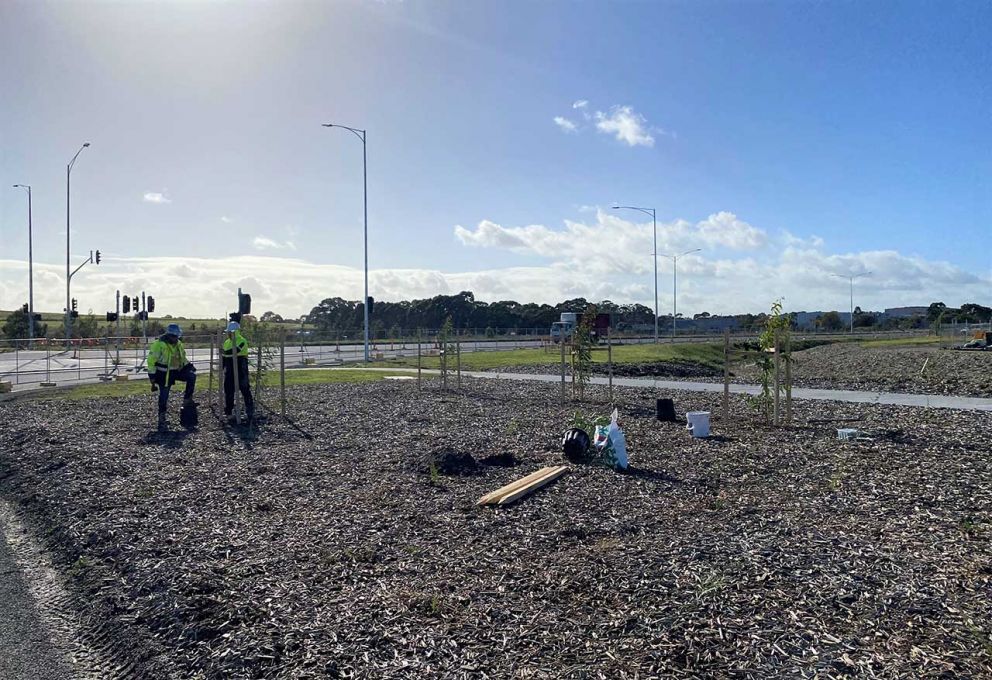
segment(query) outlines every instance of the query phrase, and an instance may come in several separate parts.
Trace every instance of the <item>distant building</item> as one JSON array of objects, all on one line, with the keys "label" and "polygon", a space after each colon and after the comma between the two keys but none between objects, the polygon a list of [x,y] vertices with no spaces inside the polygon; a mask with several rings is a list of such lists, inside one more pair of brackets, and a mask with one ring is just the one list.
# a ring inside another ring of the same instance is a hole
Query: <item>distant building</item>
[{"label": "distant building", "polygon": [[885,318],[908,318],[918,316],[926,316],[929,310],[929,308],[925,306],[910,306],[906,307],[886,308],[883,314]]},{"label": "distant building", "polygon": [[740,329],[740,322],[736,317],[730,316],[712,316],[692,320],[696,330],[700,332],[721,332],[727,329],[734,331]]}]

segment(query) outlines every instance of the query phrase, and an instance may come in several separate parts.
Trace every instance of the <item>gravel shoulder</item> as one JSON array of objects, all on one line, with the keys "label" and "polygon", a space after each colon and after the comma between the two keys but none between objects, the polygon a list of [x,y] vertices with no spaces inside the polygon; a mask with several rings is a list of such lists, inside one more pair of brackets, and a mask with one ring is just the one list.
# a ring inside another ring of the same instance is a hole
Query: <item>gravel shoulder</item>
[{"label": "gravel shoulder", "polygon": [[[88,607],[101,613],[122,657],[129,656],[144,677],[456,677],[772,677],[864,675],[891,677],[986,677],[992,674],[992,458],[992,413],[797,402],[796,418],[863,415],[861,441],[838,442],[831,425],[774,429],[761,426],[744,400],[733,399],[734,424],[716,423],[710,440],[689,439],[682,425],[655,422],[652,391],[619,388],[619,405],[633,467],[628,475],[583,465],[520,504],[497,510],[475,507],[477,497],[542,466],[562,463],[557,441],[576,411],[606,414],[605,391],[590,387],[594,404],[559,404],[556,386],[466,380],[463,394],[446,394],[401,381],[291,388],[292,425],[272,417],[255,436],[222,426],[203,407],[200,430],[190,433],[153,433],[147,398],[0,403],[0,492],[32,517],[40,536]],[[718,394],[675,393],[677,409],[717,410]]]},{"label": "gravel shoulder", "polygon": [[0,529],[0,676],[6,680],[69,680],[72,676],[67,654],[52,642],[47,628],[39,615],[36,603],[31,595],[24,575],[4,534]]}]

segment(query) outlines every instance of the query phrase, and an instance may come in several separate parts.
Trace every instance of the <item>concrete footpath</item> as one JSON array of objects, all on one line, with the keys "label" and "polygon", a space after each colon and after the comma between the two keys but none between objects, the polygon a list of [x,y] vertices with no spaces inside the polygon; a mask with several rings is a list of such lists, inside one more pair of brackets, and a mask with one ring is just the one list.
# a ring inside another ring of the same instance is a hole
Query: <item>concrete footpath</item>
[{"label": "concrete footpath", "polygon": [[[932,408],[987,411],[992,412],[992,398],[986,398],[887,392],[800,388],[793,387],[792,397],[801,400],[819,400]],[[722,393],[724,384],[717,382],[698,382],[641,378],[613,378],[614,386],[716,393]],[[530,381],[549,383],[560,383],[561,375],[494,372],[462,371],[462,375],[473,378]],[[760,385],[732,384],[728,387],[732,394],[744,394],[757,395],[761,393]],[[378,370],[407,373],[416,373],[417,369],[395,368],[371,368],[365,370]],[[607,385],[609,381],[606,377],[595,376],[590,379],[590,384]],[[423,374],[436,375],[440,372],[435,369],[423,369]]]},{"label": "concrete footpath", "polygon": [[[793,387],[792,398],[803,400],[825,400],[858,403],[884,404],[905,406],[970,410],[992,411],[992,398],[963,397],[944,395],[929,395],[885,392],[800,388]],[[664,380],[645,378],[613,378],[614,386],[649,388],[661,390],[675,390],[723,393],[723,383],[716,383]],[[475,372],[466,373],[461,374],[476,378],[492,378],[549,382],[561,382],[561,375]],[[732,394],[761,394],[761,387],[757,385],[731,384],[729,388]],[[599,385],[608,385],[608,378],[595,376],[589,382]]]}]

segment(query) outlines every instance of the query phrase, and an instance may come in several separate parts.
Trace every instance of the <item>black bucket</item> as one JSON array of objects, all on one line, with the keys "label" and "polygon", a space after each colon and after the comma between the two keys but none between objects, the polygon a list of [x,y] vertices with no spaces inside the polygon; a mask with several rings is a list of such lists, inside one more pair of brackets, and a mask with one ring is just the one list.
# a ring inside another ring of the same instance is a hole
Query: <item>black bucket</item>
[{"label": "black bucket", "polygon": [[657,420],[663,422],[676,422],[676,414],[673,399],[667,398],[661,398],[656,401]]},{"label": "black bucket", "polygon": [[574,462],[579,462],[586,459],[590,443],[589,435],[584,430],[577,428],[572,428],[565,431],[563,435],[562,444],[564,454],[567,459]]}]

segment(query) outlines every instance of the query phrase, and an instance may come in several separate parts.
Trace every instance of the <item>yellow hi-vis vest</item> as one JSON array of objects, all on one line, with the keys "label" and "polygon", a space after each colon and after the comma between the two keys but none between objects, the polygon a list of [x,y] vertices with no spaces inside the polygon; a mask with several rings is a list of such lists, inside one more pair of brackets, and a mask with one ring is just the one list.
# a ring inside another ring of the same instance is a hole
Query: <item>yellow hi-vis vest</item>
[{"label": "yellow hi-vis vest", "polygon": [[[239,357],[247,357],[249,353],[248,350],[248,340],[243,336],[239,330],[233,333],[234,338],[237,343],[238,350],[237,353]],[[222,356],[226,359],[230,359],[232,352],[232,340],[230,336],[224,340],[222,348]]]},{"label": "yellow hi-vis vest", "polygon": [[176,345],[171,345],[160,338],[151,344],[147,358],[147,366],[149,374],[158,372],[165,373],[167,379],[169,371],[182,369],[188,362],[182,340],[177,340]]}]

